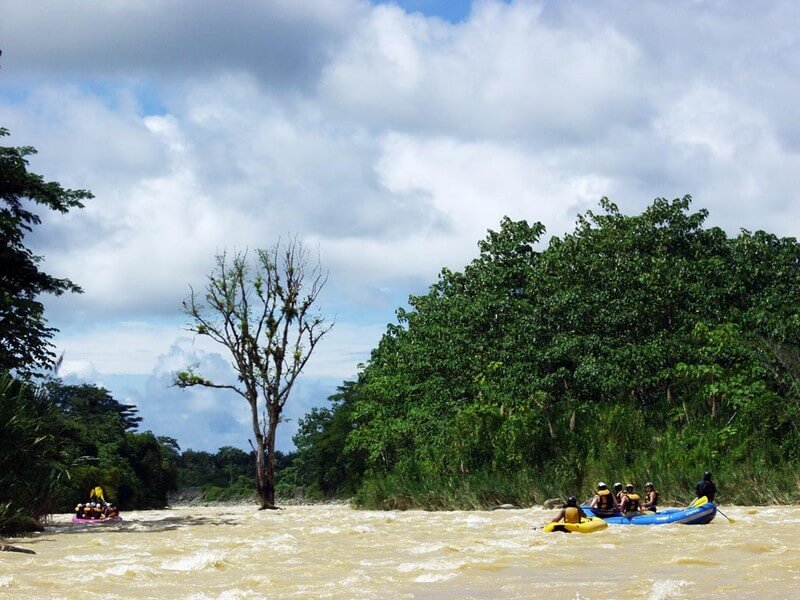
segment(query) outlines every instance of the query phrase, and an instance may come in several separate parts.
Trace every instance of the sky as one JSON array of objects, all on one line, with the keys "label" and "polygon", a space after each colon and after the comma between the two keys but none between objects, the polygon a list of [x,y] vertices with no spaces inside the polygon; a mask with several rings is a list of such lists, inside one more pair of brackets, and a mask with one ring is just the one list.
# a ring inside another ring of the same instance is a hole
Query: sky
[{"label": "sky", "polygon": [[2,144],[36,146],[30,169],[69,188],[90,189],[95,195],[82,210],[50,215],[28,240],[50,274],[71,279],[84,289],[84,294],[43,298],[66,381],[102,384],[120,401],[137,404],[145,429],[176,438],[183,449],[214,451],[224,445],[249,448],[248,407],[230,391],[171,388],[172,373],[195,362],[203,373],[223,380],[232,374],[225,350],[189,334],[181,305],[191,286],[201,290],[219,252],[262,248],[293,235],[318,253],[330,277],[318,306],[336,325],[311,358],[286,409],[287,422],[279,426],[278,449],[291,450],[298,419],[354,376],[410,294],[425,293],[443,267],[459,271],[477,255],[477,243],[506,216],[545,224],[548,237],[572,231],[576,218],[607,196],[627,214],[637,214],[656,197],[694,196],[693,208],[710,210],[709,223],[734,235],[742,228],[795,237],[800,225],[800,2],[771,0],[754,3],[718,0],[637,1],[597,0],[409,0],[404,2],[355,0],[116,0],[105,2],[4,0],[0,8],[0,124],[12,131]]}]

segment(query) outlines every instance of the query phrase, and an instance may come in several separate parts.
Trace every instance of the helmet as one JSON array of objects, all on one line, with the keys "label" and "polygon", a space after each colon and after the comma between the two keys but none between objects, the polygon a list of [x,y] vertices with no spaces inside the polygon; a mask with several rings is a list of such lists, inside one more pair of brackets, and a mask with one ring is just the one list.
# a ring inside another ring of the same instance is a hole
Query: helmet
[{"label": "helmet", "polygon": [[651,482],[647,482],[645,485],[646,488],[653,488],[654,486],[655,485]]},{"label": "helmet", "polygon": [[707,471],[703,473],[703,480],[706,481],[711,481],[712,475],[712,473],[708,471]]},{"label": "helmet", "polygon": [[613,487],[615,491],[619,492],[620,491],[623,489],[623,485],[619,482],[616,482]]},{"label": "helmet", "polygon": [[629,483],[625,486],[626,491],[631,492],[635,489],[634,488],[633,484]]},{"label": "helmet", "polygon": [[567,500],[567,506],[574,507],[578,506],[577,505],[577,498],[574,496],[570,496]]},{"label": "helmet", "polygon": [[597,487],[598,487],[599,490],[603,490],[607,489],[607,485],[603,482],[599,482]]}]

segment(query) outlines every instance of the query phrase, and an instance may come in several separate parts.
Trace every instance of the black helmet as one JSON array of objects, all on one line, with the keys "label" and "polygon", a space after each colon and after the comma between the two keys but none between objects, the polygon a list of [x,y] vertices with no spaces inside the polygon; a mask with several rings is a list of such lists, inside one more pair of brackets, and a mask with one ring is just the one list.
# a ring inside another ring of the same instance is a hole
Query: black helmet
[{"label": "black helmet", "polygon": [[597,488],[598,486],[598,490],[603,490],[607,489],[607,485],[603,482],[599,482]]},{"label": "black helmet", "polygon": [[633,484],[629,483],[627,484],[626,484],[625,488],[627,492],[631,492],[635,489],[634,488]]},{"label": "black helmet", "polygon": [[622,490],[623,489],[623,485],[619,482],[616,482],[613,487],[616,492],[618,492]]},{"label": "black helmet", "polygon": [[570,496],[567,500],[567,506],[574,507],[578,506],[577,505],[577,498],[574,496]]},{"label": "black helmet", "polygon": [[707,471],[703,473],[703,480],[706,481],[711,481],[712,477],[712,473],[708,471]]}]

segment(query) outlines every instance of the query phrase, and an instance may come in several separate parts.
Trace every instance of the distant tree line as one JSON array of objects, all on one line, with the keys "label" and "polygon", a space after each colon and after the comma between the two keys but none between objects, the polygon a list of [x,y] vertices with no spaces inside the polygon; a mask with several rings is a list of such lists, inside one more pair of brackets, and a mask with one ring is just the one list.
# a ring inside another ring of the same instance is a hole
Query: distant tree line
[{"label": "distant tree line", "polygon": [[[256,460],[253,452],[247,452],[231,446],[223,446],[215,453],[188,449],[177,456],[178,472],[177,483],[178,489],[195,488],[200,490],[200,499],[208,502],[253,499],[257,494],[256,480],[254,476]],[[276,451],[275,456],[277,491],[278,496],[287,497],[293,495],[296,485],[291,468],[295,454]]]},{"label": "distant tree line", "polygon": [[444,269],[427,294],[409,297],[409,309],[401,309],[356,379],[341,386],[330,407],[313,411],[301,422],[294,465],[300,481],[330,495],[353,495],[359,506],[448,508],[484,506],[501,502],[531,503],[562,494],[589,494],[598,480],[655,481],[666,498],[680,502],[692,497],[693,483],[705,469],[716,472],[723,501],[748,503],[797,501],[800,476],[800,243],[762,231],[743,230],[732,238],[718,227],[705,227],[707,211],[691,212],[689,196],[671,201],[658,198],[639,215],[623,215],[613,203],[603,198],[600,211],[579,216],[574,232],[542,242],[545,226],[507,218],[479,244],[479,256],[460,272]]}]

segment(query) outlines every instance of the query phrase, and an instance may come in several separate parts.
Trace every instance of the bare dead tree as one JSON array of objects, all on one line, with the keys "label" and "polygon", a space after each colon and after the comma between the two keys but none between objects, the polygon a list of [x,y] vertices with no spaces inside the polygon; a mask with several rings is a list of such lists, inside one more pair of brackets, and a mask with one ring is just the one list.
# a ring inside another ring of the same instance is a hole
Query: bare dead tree
[{"label": "bare dead tree", "polygon": [[322,271],[319,258],[311,265],[308,250],[295,237],[285,244],[279,242],[269,250],[258,250],[256,259],[250,264],[247,253],[217,254],[215,269],[208,277],[205,293],[199,295],[193,288],[189,298],[183,302],[183,310],[192,319],[189,330],[200,336],[206,336],[226,348],[231,356],[231,363],[238,376],[237,384],[216,383],[195,372],[196,364],[174,374],[173,383],[182,388],[197,386],[231,390],[245,399],[250,408],[253,435],[257,443],[250,442],[256,454],[256,479],[261,508],[275,508],[275,447],[277,427],[293,386],[320,340],[333,328],[316,310],[315,304],[327,280],[327,273]]}]

